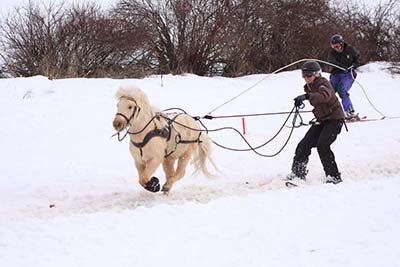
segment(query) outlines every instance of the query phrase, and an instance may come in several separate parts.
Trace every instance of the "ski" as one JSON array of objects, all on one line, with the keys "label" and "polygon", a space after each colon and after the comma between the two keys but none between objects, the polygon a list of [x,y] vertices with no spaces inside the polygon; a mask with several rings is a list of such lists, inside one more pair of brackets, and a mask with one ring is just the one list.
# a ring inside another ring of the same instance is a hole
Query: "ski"
[{"label": "ski", "polygon": [[298,187],[298,185],[292,182],[288,181],[286,181],[285,184],[286,187],[290,188],[294,187]]},{"label": "ski", "polygon": [[[357,118],[346,120],[345,121],[346,124],[361,122],[366,122],[379,121],[384,119],[386,117],[378,118],[369,118],[366,116],[362,116],[362,117],[355,119]],[[296,126],[289,125],[285,125],[285,127],[290,128],[297,128],[301,126],[309,126],[313,124],[308,123],[310,124],[303,124]]]},{"label": "ski", "polygon": [[365,116],[363,117],[358,120],[346,120],[345,123],[347,124],[351,123],[364,122],[379,121],[384,119],[384,117],[382,118],[368,118]]}]

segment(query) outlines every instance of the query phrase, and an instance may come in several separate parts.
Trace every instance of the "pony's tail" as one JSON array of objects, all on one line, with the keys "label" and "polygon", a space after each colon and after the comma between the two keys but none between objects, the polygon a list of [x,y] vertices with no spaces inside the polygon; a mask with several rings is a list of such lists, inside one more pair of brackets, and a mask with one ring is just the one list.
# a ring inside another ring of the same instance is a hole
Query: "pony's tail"
[{"label": "pony's tail", "polygon": [[207,134],[203,132],[200,136],[200,142],[197,149],[197,154],[196,152],[192,162],[193,163],[195,167],[195,174],[199,172],[200,171],[206,176],[210,178],[216,177],[215,176],[215,174],[213,174],[208,170],[207,165],[207,160],[208,160],[216,171],[220,173],[220,172],[213,160],[212,161],[211,154],[211,140]]}]

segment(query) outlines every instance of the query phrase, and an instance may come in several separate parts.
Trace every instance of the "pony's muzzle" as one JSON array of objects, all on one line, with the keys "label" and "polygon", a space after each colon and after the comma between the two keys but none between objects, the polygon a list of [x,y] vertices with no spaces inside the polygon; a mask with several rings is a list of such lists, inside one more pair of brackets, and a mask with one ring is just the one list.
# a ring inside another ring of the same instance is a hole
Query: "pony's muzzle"
[{"label": "pony's muzzle", "polygon": [[125,126],[123,121],[121,119],[117,118],[115,118],[113,122],[113,126],[115,130],[119,132],[123,130]]}]

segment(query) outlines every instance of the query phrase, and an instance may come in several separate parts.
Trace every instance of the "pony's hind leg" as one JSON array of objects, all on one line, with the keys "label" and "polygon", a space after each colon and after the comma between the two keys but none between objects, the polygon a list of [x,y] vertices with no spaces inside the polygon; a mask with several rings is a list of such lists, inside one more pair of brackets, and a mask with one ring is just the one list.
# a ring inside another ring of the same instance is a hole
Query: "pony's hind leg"
[{"label": "pony's hind leg", "polygon": [[[178,158],[176,158],[169,157],[165,159],[163,163],[163,169],[166,176],[166,181],[162,188],[162,190],[164,194],[168,194],[169,190],[170,190],[170,186],[167,185],[169,180],[170,182],[176,175],[176,173],[174,165],[177,159]],[[172,187],[172,184],[171,185]]]},{"label": "pony's hind leg", "polygon": [[[172,187],[174,183],[180,179],[184,176],[186,171],[186,167],[190,160],[191,156],[193,150],[191,150],[187,152],[182,156],[178,158],[177,168],[173,175],[169,176],[166,171],[166,175],[167,174],[166,181],[162,188],[162,190],[164,194],[168,194]],[[173,168],[173,164],[175,160],[172,163],[172,170]]]},{"label": "pony's hind leg", "polygon": [[178,158],[169,157],[165,159],[163,163],[163,169],[167,180],[171,177],[175,176],[176,175],[176,171],[175,170],[174,165],[177,159]]}]

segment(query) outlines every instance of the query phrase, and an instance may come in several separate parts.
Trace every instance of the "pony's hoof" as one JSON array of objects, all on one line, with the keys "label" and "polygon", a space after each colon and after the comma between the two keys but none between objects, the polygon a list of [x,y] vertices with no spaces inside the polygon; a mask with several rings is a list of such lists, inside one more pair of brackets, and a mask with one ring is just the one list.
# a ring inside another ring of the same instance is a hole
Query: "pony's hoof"
[{"label": "pony's hoof", "polygon": [[153,177],[146,183],[144,188],[149,191],[152,192],[158,192],[160,191],[160,187],[159,180],[157,177]]},{"label": "pony's hoof", "polygon": [[162,188],[162,190],[161,191],[165,194],[163,195],[168,195],[170,190],[170,188],[169,188],[164,185]]}]

